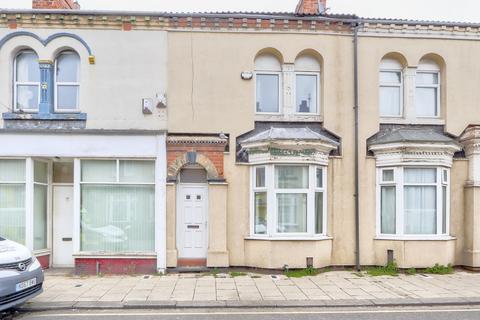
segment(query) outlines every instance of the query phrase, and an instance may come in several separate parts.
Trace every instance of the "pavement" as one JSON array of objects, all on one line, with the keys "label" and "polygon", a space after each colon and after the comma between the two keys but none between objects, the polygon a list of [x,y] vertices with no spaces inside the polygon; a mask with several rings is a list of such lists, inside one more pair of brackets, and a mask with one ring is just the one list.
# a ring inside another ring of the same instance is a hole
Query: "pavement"
[{"label": "pavement", "polygon": [[128,309],[147,308],[151,309],[182,308],[249,308],[344,307],[401,306],[471,306],[480,305],[480,274],[462,271],[447,275],[427,275],[423,274],[373,277],[366,274],[347,271],[333,271],[300,278],[289,278],[284,275],[257,274],[249,272],[241,276],[237,274],[187,273],[160,275],[93,276],[83,277],[53,270],[45,272],[44,293],[40,295],[21,307],[21,311],[38,311],[80,309]]}]

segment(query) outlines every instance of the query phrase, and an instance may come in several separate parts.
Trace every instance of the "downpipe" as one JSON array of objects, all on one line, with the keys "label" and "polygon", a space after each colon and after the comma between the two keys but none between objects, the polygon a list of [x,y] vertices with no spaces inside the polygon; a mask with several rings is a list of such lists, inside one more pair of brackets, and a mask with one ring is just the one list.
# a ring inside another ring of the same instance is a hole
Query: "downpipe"
[{"label": "downpipe", "polygon": [[358,66],[358,32],[360,24],[359,21],[354,23],[354,40],[353,38],[354,50],[353,54],[354,56],[354,123],[354,153],[355,159],[354,163],[355,171],[355,189],[354,193],[355,205],[355,267],[357,271],[360,271],[360,227],[359,204],[359,111]]}]

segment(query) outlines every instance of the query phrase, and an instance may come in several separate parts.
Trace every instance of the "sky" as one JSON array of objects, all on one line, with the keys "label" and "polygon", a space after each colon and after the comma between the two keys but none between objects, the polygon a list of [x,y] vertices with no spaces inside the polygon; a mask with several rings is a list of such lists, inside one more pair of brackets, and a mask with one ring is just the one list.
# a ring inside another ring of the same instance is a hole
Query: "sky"
[{"label": "sky", "polygon": [[[421,20],[480,22],[480,0],[327,0],[327,5],[330,13],[354,13],[362,17],[377,18],[399,18]],[[169,12],[200,12],[223,11],[258,11],[281,12],[293,12],[298,0],[78,0],[82,9],[105,10],[156,11]],[[21,8],[26,9],[31,8],[31,0],[0,0],[0,8]]]}]

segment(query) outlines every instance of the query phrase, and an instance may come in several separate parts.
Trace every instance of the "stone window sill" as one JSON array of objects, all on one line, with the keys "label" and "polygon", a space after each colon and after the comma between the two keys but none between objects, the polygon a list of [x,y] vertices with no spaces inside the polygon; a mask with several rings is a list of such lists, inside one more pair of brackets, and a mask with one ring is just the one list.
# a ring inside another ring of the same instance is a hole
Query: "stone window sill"
[{"label": "stone window sill", "polygon": [[48,120],[55,121],[55,120],[62,121],[70,121],[68,120],[77,121],[86,121],[87,117],[86,113],[49,113],[45,114],[37,113],[2,113],[3,120],[39,120],[50,121]]},{"label": "stone window sill", "polygon": [[243,239],[247,240],[251,240],[270,241],[316,241],[331,240],[334,238],[327,236],[305,236],[279,237],[270,237],[252,236],[248,236]]},{"label": "stone window sill", "polygon": [[401,241],[447,241],[456,240],[456,237],[445,235],[434,235],[430,236],[424,235],[425,236],[420,235],[416,236],[395,236],[382,235],[375,237],[375,240],[380,240]]}]

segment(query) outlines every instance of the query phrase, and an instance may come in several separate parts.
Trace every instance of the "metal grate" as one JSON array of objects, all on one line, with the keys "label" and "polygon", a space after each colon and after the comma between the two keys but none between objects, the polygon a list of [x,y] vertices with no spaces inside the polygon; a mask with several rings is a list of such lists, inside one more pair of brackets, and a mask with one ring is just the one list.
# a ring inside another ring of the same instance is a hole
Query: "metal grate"
[{"label": "metal grate", "polygon": [[0,306],[8,304],[21,299],[29,296],[37,292],[42,289],[42,284],[38,284],[32,287],[12,294],[1,297],[0,298]]},{"label": "metal grate", "polygon": [[[20,271],[25,271],[32,262],[32,258],[30,258],[25,260],[12,263],[4,264],[0,264],[0,270],[3,269],[15,270]],[[23,268],[22,270],[21,266],[25,266],[24,270]]]}]

